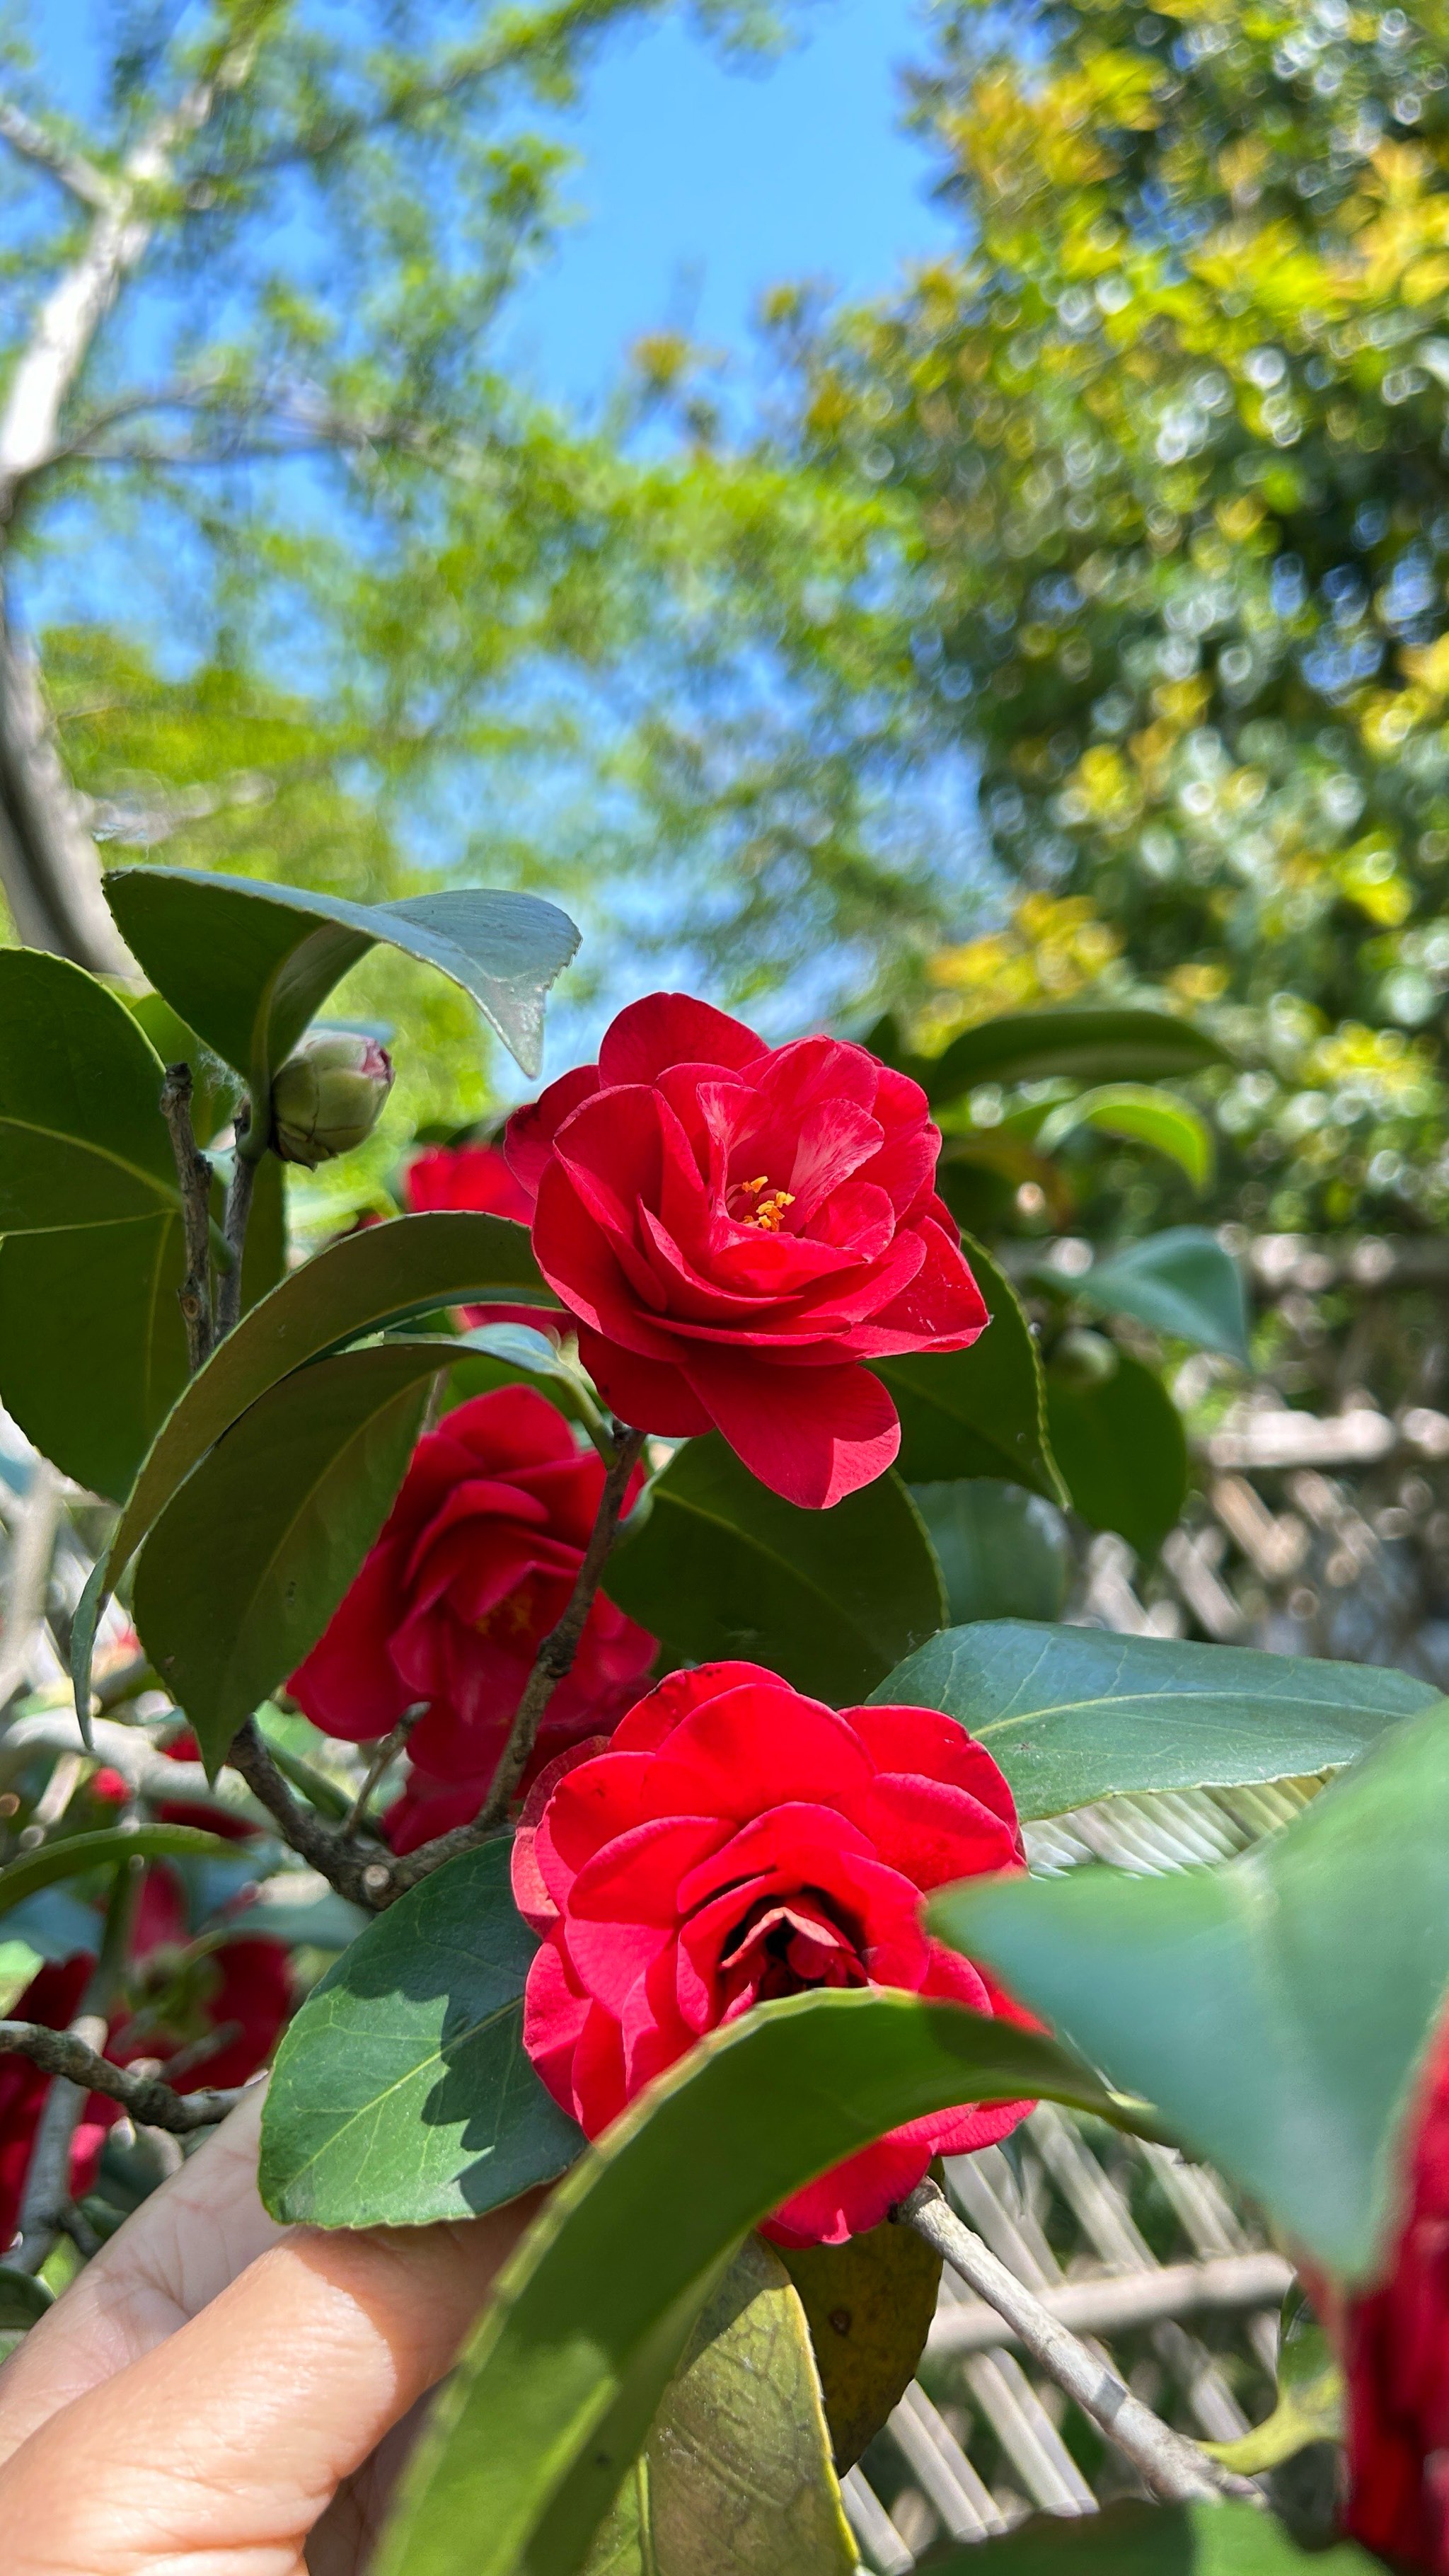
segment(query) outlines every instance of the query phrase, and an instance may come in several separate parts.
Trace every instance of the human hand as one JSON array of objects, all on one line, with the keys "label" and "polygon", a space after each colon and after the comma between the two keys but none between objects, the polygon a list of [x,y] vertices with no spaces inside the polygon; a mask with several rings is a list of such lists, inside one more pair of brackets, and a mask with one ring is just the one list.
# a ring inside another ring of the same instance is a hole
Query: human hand
[{"label": "human hand", "polygon": [[355,2576],[365,2564],[419,2402],[447,2369],[494,2276],[538,2205],[538,2195],[468,2224],[348,2233],[282,2229],[266,2216],[255,2188],[260,2085],[205,2146],[131,2218],[0,2370],[0,2519],[7,2576]]}]

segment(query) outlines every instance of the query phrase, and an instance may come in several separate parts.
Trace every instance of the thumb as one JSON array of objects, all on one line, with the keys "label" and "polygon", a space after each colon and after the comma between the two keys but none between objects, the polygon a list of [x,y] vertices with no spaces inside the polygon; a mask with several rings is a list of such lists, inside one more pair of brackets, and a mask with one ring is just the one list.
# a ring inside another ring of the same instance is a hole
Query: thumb
[{"label": "thumb", "polygon": [[539,2203],[536,2196],[466,2225],[358,2234],[295,2233],[264,2254],[172,2338],[54,2416],[21,2446],[0,2475],[0,2527],[6,2532],[8,2576],[305,2576],[305,2541],[338,2490],[406,2411],[446,2371],[493,2278]]}]

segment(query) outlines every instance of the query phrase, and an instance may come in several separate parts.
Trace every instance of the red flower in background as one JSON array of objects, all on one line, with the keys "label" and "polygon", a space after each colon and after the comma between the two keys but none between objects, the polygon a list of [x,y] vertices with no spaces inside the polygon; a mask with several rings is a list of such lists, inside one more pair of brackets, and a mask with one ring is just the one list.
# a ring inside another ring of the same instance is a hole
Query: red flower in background
[{"label": "red flower in background", "polygon": [[[514,1177],[500,1148],[487,1144],[425,1147],[408,1165],[402,1185],[408,1213],[466,1210],[488,1213],[525,1225],[531,1221],[531,1200]],[[565,1320],[555,1307],[474,1305],[459,1310],[468,1329],[495,1323],[517,1323],[538,1330],[561,1326]]]},{"label": "red flower in background", "polygon": [[[567,1606],[597,1510],[606,1471],[594,1451],[580,1452],[560,1413],[532,1389],[508,1387],[462,1404],[419,1443],[388,1522],[320,1642],[293,1676],[290,1688],[312,1722],[334,1737],[363,1742],[387,1734],[411,1705],[429,1703],[409,1742],[413,1783],[387,1821],[394,1847],[402,1851],[478,1813],[539,1645]],[[581,1737],[606,1731],[638,1694],[657,1642],[599,1593],[591,1610],[572,1670],[548,1702],[535,1761],[542,1762]]]},{"label": "red flower in background", "polygon": [[[928,1937],[920,1925],[920,1893],[955,1879],[1025,1866],[1011,1792],[992,1758],[950,1718],[913,1707],[863,1707],[835,1713],[751,1664],[721,1663],[671,1675],[622,1719],[607,1749],[578,1746],[537,1779],[514,1844],[513,1887],[521,1912],[544,1938],[526,1984],[524,2044],[546,2087],[595,2138],[645,2085],[707,2034],[767,1999],[816,1987],[890,1986],[1028,2020],[979,1970]],[[1028,2104],[968,2105],[903,2126],[791,2198],[766,2231],[786,2242],[836,2242],[875,2225],[925,2174],[933,2155],[969,2152],[1007,2135]]]},{"label": "red flower in background", "polygon": [[[118,2066],[155,2059],[163,2070],[186,2049],[195,2059],[167,2078],[179,2092],[238,2086],[265,2064],[292,2008],[290,1964],[284,1943],[265,1937],[240,1939],[188,1961],[190,1939],[182,1884],[169,1870],[155,1866],[146,1872],[132,1945],[131,2010],[113,2029],[104,2054]],[[52,2079],[18,2055],[0,2056],[0,2260],[16,2233],[34,2138]],[[78,2009],[95,1961],[79,1952],[64,1962],[43,1967],[11,2008],[12,2018],[54,2029],[65,2029]],[[80,2199],[93,2188],[107,2132],[121,2116],[120,2106],[99,2093],[89,2095],[72,2143],[69,2184],[72,2197]],[[209,2050],[204,2043],[214,2033],[222,2044]]]},{"label": "red flower in background", "polygon": [[413,1213],[446,1210],[477,1210],[527,1224],[532,1212],[530,1200],[512,1175],[502,1150],[490,1144],[469,1143],[426,1147],[414,1156],[407,1168],[404,1185],[408,1209]]},{"label": "red flower in background", "polygon": [[1348,2459],[1350,2494],[1345,2520],[1348,2534],[1396,2568],[1449,2576],[1449,2028],[1448,2022],[1437,2040],[1419,2100],[1406,2177],[1406,2207],[1387,2279],[1379,2289],[1348,2304],[1342,2326],[1349,2400]]},{"label": "red flower in background", "polygon": [[718,1428],[755,1476],[796,1505],[826,1507],[880,1475],[898,1454],[900,1425],[890,1394],[864,1363],[902,1353],[966,1348],[989,1318],[934,1180],[941,1140],[920,1087],[857,1046],[818,1036],[773,1050],[740,1023],[689,997],[659,994],[625,1009],[602,1040],[598,1064],[574,1070],[508,1122],[509,1166],[536,1200],[532,1241],[543,1274],[579,1323],[580,1355],[615,1412],[638,1427],[678,1436]]}]

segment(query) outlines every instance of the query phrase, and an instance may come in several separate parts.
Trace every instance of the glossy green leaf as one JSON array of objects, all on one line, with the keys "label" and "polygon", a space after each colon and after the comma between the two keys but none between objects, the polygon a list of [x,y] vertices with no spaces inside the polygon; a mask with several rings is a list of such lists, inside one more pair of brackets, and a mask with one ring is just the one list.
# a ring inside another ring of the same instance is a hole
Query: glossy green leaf
[{"label": "glossy green leaf", "polygon": [[1249,1355],[1246,1299],[1237,1265],[1207,1229],[1187,1226],[1168,1229],[1093,1265],[1085,1275],[1064,1282],[1052,1271],[1039,1274],[1101,1312],[1126,1314],[1166,1337],[1187,1341],[1246,1363]]},{"label": "glossy green leaf", "polygon": [[1277,2469],[1312,2443],[1341,2440],[1345,2421],[1345,2382],[1339,2356],[1330,2336],[1318,2321],[1300,2285],[1294,2283],[1285,2298],[1280,2328],[1276,2404],[1268,2417],[1232,2442],[1205,2442],[1202,2447],[1223,2465],[1246,2477]]},{"label": "glossy green leaf", "polygon": [[104,891],[124,938],[157,989],[212,1048],[261,1092],[341,977],[379,942],[435,967],[469,993],[527,1074],[540,1063],[544,997],[578,944],[578,931],[562,912],[534,895],[458,889],[370,907],[274,884],[178,869],[135,866],[107,874]]},{"label": "glossy green leaf", "polygon": [[522,1989],[538,1943],[516,1910],[509,1883],[510,1841],[503,1837],[449,1862],[369,1924],[314,1989],[284,2034],[264,2109],[259,2188],[274,2217],[325,2227],[413,2225],[480,2214],[567,2170],[582,2149],[581,2133],[545,2091],[522,2049]]},{"label": "glossy green leaf", "polygon": [[981,1475],[1004,1478],[1057,1502],[1067,1499],[1048,1439],[1041,1364],[1032,1332],[1014,1289],[985,1250],[967,1236],[964,1247],[991,1314],[991,1322],[974,1345],[962,1352],[911,1355],[876,1363],[876,1371],[896,1401],[903,1427],[898,1471],[910,1484]]},{"label": "glossy green leaf", "polygon": [[39,2319],[53,2303],[53,2295],[44,2284],[32,2276],[0,2266],[0,2332],[23,2332]]},{"label": "glossy green leaf", "polygon": [[706,2306],[640,2456],[629,2472],[588,2560],[588,2576],[781,2576],[853,2576],[858,2556],[840,2505],[804,2312],[784,2267],[771,2247],[751,2236]]},{"label": "glossy green leaf", "polygon": [[1209,1186],[1215,1168],[1214,1134],[1199,1111],[1172,1093],[1142,1084],[1118,1083],[1094,1089],[1052,1111],[1039,1129],[1039,1144],[1048,1153],[1084,1127],[1144,1145],[1178,1164],[1199,1194]]},{"label": "glossy green leaf", "polygon": [[1185,1075],[1227,1060],[1220,1045],[1189,1023],[1158,1011],[1130,1008],[1065,1008],[1004,1014],[961,1033],[936,1060],[911,1060],[906,1069],[924,1083],[933,1104],[943,1105],[984,1083],[1010,1084],[1063,1076],[1096,1083]]},{"label": "glossy green leaf", "polygon": [[173,1212],[102,1226],[7,1237],[0,1245],[0,1397],[36,1447],[76,1482],[115,1501],[124,1498],[155,1431],[186,1383],[186,1336],[176,1297],[185,1270],[179,1215]]},{"label": "glossy green leaf", "polygon": [[780,2248],[780,2257],[800,2297],[809,2326],[830,2431],[834,2464],[841,2473],[856,2461],[882,2427],[912,2379],[926,2342],[940,2290],[942,2260],[911,2230],[887,2222],[842,2244]]},{"label": "glossy green leaf", "polygon": [[[329,1350],[444,1304],[496,1297],[515,1305],[553,1302],[534,1262],[525,1227],[476,1212],[443,1212],[401,1217],[338,1240],[278,1284],[221,1344],[196,1378],[185,1385],[183,1358],[178,1382],[183,1389],[137,1474],[109,1552],[88,1582],[72,1631],[71,1662],[78,1706],[86,1707],[95,1630],[104,1597],[171,1497],[223,1433],[288,1373]],[[3,1361],[6,1247],[0,1247],[0,1365]]]},{"label": "glossy green leaf", "polygon": [[164,1424],[139,1476],[111,1550],[111,1572],[118,1573],[162,1508],[214,1443],[261,1396],[298,1366],[342,1345],[444,1305],[495,1297],[522,1304],[555,1302],[538,1273],[525,1227],[472,1211],[402,1216],[335,1242],[279,1284],[217,1349]]},{"label": "glossy green leaf", "polygon": [[1044,2095],[1095,2110],[1116,2110],[1095,2076],[1042,2033],[877,1987],[863,1992],[795,1994],[715,2033],[632,2107],[560,2186],[501,2277],[492,2302],[437,2404],[378,2552],[377,2576],[575,2576],[652,2419],[704,2303],[722,2278],[744,2233],[814,2176],[901,2123],[959,2103]]},{"label": "glossy green leaf", "polygon": [[939,1574],[919,1515],[893,1472],[825,1512],[797,1509],[756,1482],[717,1434],[687,1442],[652,1486],[646,1519],[609,1563],[609,1596],[662,1640],[665,1670],[681,1663],[740,1657],[763,1664],[805,1691],[840,1705],[861,1697],[905,1650],[935,1632],[944,1616]]},{"label": "glossy green leaf", "polygon": [[1113,1352],[1111,1375],[1080,1384],[1051,1366],[1046,1373],[1047,1417],[1053,1449],[1077,1513],[1090,1527],[1120,1532],[1143,1559],[1151,1559],[1181,1515],[1188,1491],[1189,1461],[1185,1429],[1173,1400],[1154,1371],[1126,1353]]},{"label": "glossy green leaf", "polygon": [[447,1361],[453,1345],[439,1339],[381,1344],[315,1363],[257,1401],[175,1495],[150,1534],[136,1570],[134,1615],[144,1648],[189,1718],[207,1763],[219,1766],[240,1723],[291,1673],[322,1632],[387,1516],[418,1434],[429,1380]]},{"label": "glossy green leaf", "polygon": [[1284,1829],[1225,1866],[1152,1879],[1095,1867],[1057,1879],[966,1883],[929,1900],[928,1919],[940,1938],[996,1967],[1013,1990],[1125,2088],[1146,2088],[1172,2131],[1261,2203],[1273,2223],[1341,2279],[1363,2278],[1378,2260],[1395,2200],[1395,2164],[1419,2066],[1449,1989],[1449,1703],[1405,1721]]},{"label": "glossy green leaf", "polygon": [[912,1486],[912,1496],[922,1516],[941,1570],[951,1624],[1002,1618],[1059,1619],[1064,1606],[1071,1572],[1071,1549],[1062,1515],[1040,1496],[992,1478]]},{"label": "glossy green leaf", "polygon": [[30,948],[0,951],[0,1233],[78,1227],[157,1215],[178,1204],[174,1160],[159,1101],[165,1069],[130,1012],[83,968]]},{"label": "glossy green leaf", "polygon": [[19,1857],[0,1870],[0,1914],[7,1913],[44,1887],[73,1876],[135,1858],[206,1859],[235,1858],[236,1845],[204,1830],[176,1824],[141,1824],[132,1829],[114,1828],[61,1837]]},{"label": "glossy green leaf", "polygon": [[1312,1774],[1351,1763],[1384,1732],[1438,1700],[1432,1686],[1395,1670],[1273,1655],[1250,1649],[1011,1621],[995,1621],[948,1630],[898,1667],[873,1694],[874,1699],[942,1708],[987,1745],[1010,1781],[1019,1810],[1026,1819],[1051,1816],[1115,1793],[1241,1785]]},{"label": "glossy green leaf", "polygon": [[1378,2563],[1352,2544],[1343,2543],[1306,2559],[1273,2516],[1243,2502],[1162,2506],[1121,2499],[1096,2514],[1073,2518],[1038,2515],[1004,2538],[934,2550],[919,2562],[921,2576],[1374,2576]]}]

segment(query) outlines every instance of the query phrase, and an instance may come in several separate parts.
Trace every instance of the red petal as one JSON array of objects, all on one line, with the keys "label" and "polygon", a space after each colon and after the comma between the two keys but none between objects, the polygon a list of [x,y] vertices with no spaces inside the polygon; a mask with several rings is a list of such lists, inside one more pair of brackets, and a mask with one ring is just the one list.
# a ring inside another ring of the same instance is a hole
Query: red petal
[{"label": "red petal", "polygon": [[779,1687],[778,1677],[759,1666],[747,1662],[722,1660],[669,1674],[622,1719],[613,1741],[615,1751],[654,1751],[692,1711],[747,1683]]},{"label": "red petal", "polygon": [[770,1053],[764,1042],[744,1025],[692,996],[657,992],[629,1006],[616,1017],[601,1043],[598,1068],[601,1084],[652,1083],[665,1068],[676,1065],[743,1067]]},{"label": "red petal", "polygon": [[397,1550],[383,1542],[373,1549],[318,1643],[291,1677],[288,1687],[310,1720],[323,1732],[347,1741],[365,1742],[388,1733],[417,1695],[395,1666],[391,1652],[392,1639],[406,1609]]},{"label": "red petal", "polygon": [[567,2111],[574,2111],[573,2059],[591,2009],[587,1999],[572,1979],[555,1937],[545,1941],[531,1964],[525,1986],[523,2028],[524,2046],[535,2070],[554,2099]]},{"label": "red petal", "polygon": [[852,1731],[829,1709],[775,1681],[768,1684],[746,1684],[690,1711],[655,1757],[647,1792],[647,1809],[655,1815],[711,1816],[742,1823],[791,1800],[808,1807],[859,1797],[872,1778],[868,1761]]},{"label": "red petal", "polygon": [[701,1345],[690,1347],[684,1365],[690,1387],[742,1461],[763,1484],[800,1508],[824,1509],[871,1482],[892,1465],[900,1447],[900,1426],[894,1403],[879,1380],[855,1366],[791,1370],[786,1364],[772,1366]]},{"label": "red petal", "polygon": [[597,1066],[576,1067],[545,1090],[538,1100],[519,1109],[508,1119],[503,1148],[508,1167],[530,1208],[536,1199],[543,1173],[551,1159],[554,1135],[565,1118],[599,1086]]},{"label": "red petal", "polygon": [[667,1437],[688,1437],[705,1433],[713,1427],[711,1416],[676,1366],[641,1357],[610,1342],[584,1325],[578,1335],[580,1360],[606,1403],[622,1421]]}]

